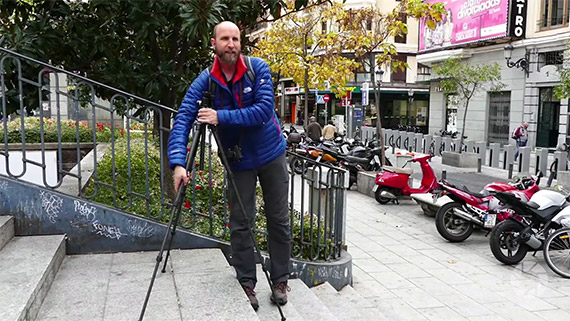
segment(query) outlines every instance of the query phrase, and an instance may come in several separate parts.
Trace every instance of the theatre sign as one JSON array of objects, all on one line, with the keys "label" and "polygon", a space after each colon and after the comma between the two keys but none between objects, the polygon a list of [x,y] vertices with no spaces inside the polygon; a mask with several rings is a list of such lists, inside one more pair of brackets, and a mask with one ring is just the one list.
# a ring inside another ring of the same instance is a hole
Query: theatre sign
[{"label": "theatre sign", "polygon": [[427,0],[426,3],[443,3],[447,12],[433,30],[427,27],[425,20],[420,21],[419,50],[424,51],[438,50],[443,48],[454,47],[469,43],[506,37],[523,38],[525,33],[527,4],[528,0]]}]

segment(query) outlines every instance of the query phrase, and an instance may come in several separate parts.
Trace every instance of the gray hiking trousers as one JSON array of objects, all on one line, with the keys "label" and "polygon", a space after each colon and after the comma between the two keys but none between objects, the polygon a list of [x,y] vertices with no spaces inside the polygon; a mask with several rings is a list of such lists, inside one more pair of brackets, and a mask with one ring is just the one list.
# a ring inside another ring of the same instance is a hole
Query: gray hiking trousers
[{"label": "gray hiking trousers", "polygon": [[[271,265],[269,270],[271,279],[274,284],[288,280],[289,274],[289,262],[291,250],[291,240],[287,201],[288,197],[289,173],[288,175],[285,153],[271,162],[256,170],[240,171],[234,172],[234,177],[239,194],[251,225],[253,228],[255,213],[255,191],[258,177],[263,193],[267,223],[268,243]],[[235,269],[239,282],[243,285],[255,288],[257,280],[256,275],[256,257],[254,253],[253,244],[248,230],[248,226],[238,202],[233,188],[229,188],[230,218],[230,237],[232,253],[232,263]]]}]

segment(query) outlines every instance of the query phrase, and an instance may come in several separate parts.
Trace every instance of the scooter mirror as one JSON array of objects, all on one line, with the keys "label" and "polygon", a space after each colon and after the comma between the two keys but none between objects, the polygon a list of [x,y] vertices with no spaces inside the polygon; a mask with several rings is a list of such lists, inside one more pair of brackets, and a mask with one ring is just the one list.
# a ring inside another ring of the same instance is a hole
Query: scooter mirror
[{"label": "scooter mirror", "polygon": [[514,182],[518,182],[520,179],[520,177],[518,176],[514,176],[513,179]]},{"label": "scooter mirror", "polygon": [[554,190],[558,191],[562,191],[563,187],[560,185],[555,185],[554,188]]}]

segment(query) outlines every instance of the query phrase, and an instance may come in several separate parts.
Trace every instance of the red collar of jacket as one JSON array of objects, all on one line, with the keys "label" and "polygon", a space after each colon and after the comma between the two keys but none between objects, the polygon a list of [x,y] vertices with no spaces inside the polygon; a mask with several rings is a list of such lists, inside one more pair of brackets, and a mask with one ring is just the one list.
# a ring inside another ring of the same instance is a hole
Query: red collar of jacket
[{"label": "red collar of jacket", "polygon": [[[221,85],[227,85],[221,68],[221,64],[218,56],[216,56],[212,67],[211,74],[214,78],[218,80]],[[247,67],[244,62],[241,54],[236,62],[236,71],[233,80],[233,85],[244,76],[247,70]]]}]

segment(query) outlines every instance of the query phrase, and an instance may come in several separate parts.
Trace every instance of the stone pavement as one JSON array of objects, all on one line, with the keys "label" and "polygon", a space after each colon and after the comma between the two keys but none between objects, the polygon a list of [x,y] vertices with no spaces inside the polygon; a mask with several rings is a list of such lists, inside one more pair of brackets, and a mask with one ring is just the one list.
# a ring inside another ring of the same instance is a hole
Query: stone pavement
[{"label": "stone pavement", "polygon": [[570,280],[559,277],[544,263],[541,251],[534,258],[531,253],[518,265],[511,267],[503,265],[493,257],[484,232],[476,230],[472,236],[463,243],[451,244],[438,235],[433,218],[425,216],[419,206],[411,200],[403,200],[400,205],[380,205],[372,198],[354,191],[349,191],[347,198],[346,244],[353,259],[354,288],[390,320],[527,320],[561,320],[570,318]]}]

